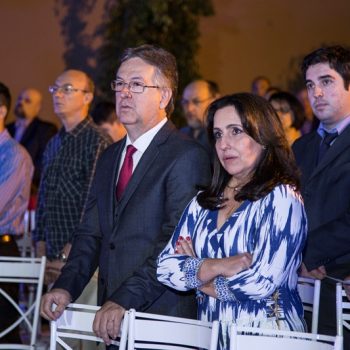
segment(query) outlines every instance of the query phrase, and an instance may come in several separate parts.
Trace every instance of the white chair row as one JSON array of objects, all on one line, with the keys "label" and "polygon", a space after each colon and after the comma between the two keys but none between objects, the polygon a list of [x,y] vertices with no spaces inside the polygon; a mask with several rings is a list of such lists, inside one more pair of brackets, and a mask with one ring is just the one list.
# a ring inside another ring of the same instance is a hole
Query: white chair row
[{"label": "white chair row", "polygon": [[[205,349],[212,350],[217,350],[219,334],[219,324],[217,320],[212,323],[173,317],[137,312],[133,309],[126,312],[118,339],[112,343],[119,345],[119,350],[150,349],[173,350]],[[258,328],[238,327],[233,323],[230,328],[230,350],[259,350],[263,349],[276,350],[342,350],[342,336],[333,337],[316,334],[274,330],[265,330]],[[65,350],[71,350],[66,340],[70,338],[90,340],[97,342],[102,342],[101,338],[96,337],[92,331],[92,326],[95,312],[99,309],[98,307],[75,304],[70,304],[61,317],[56,321],[51,323],[51,350],[55,350],[58,342]]]},{"label": "white chair row", "polygon": [[[188,319],[137,312],[133,308],[125,313],[120,332],[117,339],[112,341],[112,344],[119,346],[119,350],[146,349],[178,350],[183,349],[199,349],[216,350],[217,346],[219,327],[219,323],[216,321],[212,323]],[[56,349],[56,343],[60,344],[65,350],[72,350],[69,344],[69,339],[77,339],[88,340],[100,343],[104,341],[92,332],[92,327],[95,314],[99,307],[79,304],[70,304],[65,310],[60,318],[56,321],[51,322],[51,329],[50,350]]]},{"label": "white chair row", "polygon": [[[0,287],[0,292],[1,298],[11,304],[14,313],[18,314],[18,317],[16,321],[5,329],[0,329],[0,349],[34,349],[36,345],[39,317],[40,300],[41,300],[44,277],[46,258],[30,258],[8,257],[0,256],[0,283],[12,284],[13,283],[20,285],[35,286],[35,299],[24,308],[18,304],[18,301],[13,299],[4,289]],[[18,326],[24,324],[29,335],[29,345],[21,344],[5,344],[1,339]],[[2,314],[1,317],[5,317],[7,316]]]},{"label": "white chair row", "polygon": [[309,333],[294,332],[288,331],[271,330],[259,328],[243,327],[237,327],[236,325],[232,325],[230,339],[230,350],[260,350],[264,349],[275,350],[337,350],[342,350],[343,340],[342,336],[331,336]]},{"label": "white chair row", "polygon": [[299,276],[298,281],[297,288],[303,304],[304,310],[312,313],[311,333],[317,334],[318,326],[319,311],[320,299],[320,291],[321,281],[310,278],[300,277]]}]

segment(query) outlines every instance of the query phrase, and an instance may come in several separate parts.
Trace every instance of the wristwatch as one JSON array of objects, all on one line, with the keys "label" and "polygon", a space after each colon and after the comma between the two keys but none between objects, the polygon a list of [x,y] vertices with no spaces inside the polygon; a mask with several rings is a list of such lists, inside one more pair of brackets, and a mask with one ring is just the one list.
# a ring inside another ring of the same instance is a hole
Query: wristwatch
[{"label": "wristwatch", "polygon": [[60,252],[57,257],[57,259],[64,263],[67,262],[67,256],[64,252]]}]

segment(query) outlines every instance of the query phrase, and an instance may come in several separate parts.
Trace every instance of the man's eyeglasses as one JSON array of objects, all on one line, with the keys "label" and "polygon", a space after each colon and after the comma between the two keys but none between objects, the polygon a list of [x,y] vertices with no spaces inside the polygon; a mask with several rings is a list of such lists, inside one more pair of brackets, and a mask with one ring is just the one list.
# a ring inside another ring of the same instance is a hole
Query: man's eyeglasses
[{"label": "man's eyeglasses", "polygon": [[127,83],[121,80],[113,80],[111,83],[111,89],[116,92],[120,92],[126,87],[130,92],[137,93],[143,93],[146,87],[147,88],[161,88],[158,86],[146,85],[140,82],[134,81]]},{"label": "man's eyeglasses", "polygon": [[182,99],[181,102],[182,107],[189,107],[187,106],[191,103],[196,107],[197,107],[201,104],[211,99],[212,99],[212,97],[208,97],[208,98],[201,100],[197,98],[192,99],[190,100]]},{"label": "man's eyeglasses", "polygon": [[71,93],[80,91],[84,93],[88,93],[89,91],[81,89],[74,88],[71,84],[65,84],[61,86],[53,85],[48,87],[50,88],[48,89],[51,94],[54,94],[58,92],[62,92],[63,94],[68,95],[73,94]]}]

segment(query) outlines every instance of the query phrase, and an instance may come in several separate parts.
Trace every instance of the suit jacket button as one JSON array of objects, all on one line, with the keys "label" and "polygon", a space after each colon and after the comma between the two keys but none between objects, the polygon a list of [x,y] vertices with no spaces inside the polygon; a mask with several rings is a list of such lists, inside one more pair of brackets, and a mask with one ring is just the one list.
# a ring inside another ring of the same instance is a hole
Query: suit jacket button
[{"label": "suit jacket button", "polygon": [[114,250],[115,248],[115,244],[114,243],[110,243],[110,250]]}]

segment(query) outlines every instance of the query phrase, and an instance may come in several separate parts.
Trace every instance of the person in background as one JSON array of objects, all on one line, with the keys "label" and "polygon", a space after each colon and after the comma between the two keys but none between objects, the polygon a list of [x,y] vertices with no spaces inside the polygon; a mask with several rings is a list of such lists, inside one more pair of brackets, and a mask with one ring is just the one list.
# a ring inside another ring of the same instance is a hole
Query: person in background
[{"label": "person in background", "polygon": [[187,124],[188,125],[180,129],[180,131],[193,138],[199,142],[208,152],[210,155],[210,147],[208,141],[206,130],[206,112],[210,103],[220,96],[218,85],[215,82],[206,80],[195,80],[186,86],[183,92],[181,103]]},{"label": "person in background", "polygon": [[[51,320],[58,318],[70,301],[77,298],[95,270],[99,265],[98,304],[103,306],[95,316],[93,330],[108,344],[118,335],[120,324],[126,310],[132,308],[146,312],[192,318],[196,315],[195,299],[193,293],[179,293],[166,287],[156,280],[156,258],[170,237],[187,203],[197,190],[197,186],[207,185],[210,175],[210,161],[204,149],[198,143],[179,132],[169,119],[174,108],[178,79],[175,57],[164,49],[149,44],[134,48],[129,48],[122,54],[121,63],[111,86],[115,93],[117,114],[127,131],[126,137],[108,148],[100,158],[82,222],[74,236],[73,245],[66,266],[50,292],[43,296],[40,314]],[[52,303],[58,304],[56,311],[52,312]]]},{"label": "person in background", "polygon": [[251,92],[256,95],[263,97],[265,96],[268,90],[271,86],[271,82],[270,81],[267,77],[263,76],[258,76],[254,78],[251,85]]},{"label": "person in background", "polygon": [[274,94],[282,91],[281,90],[281,89],[277,87],[273,86],[270,86],[266,91],[265,95],[263,96],[268,102],[270,98],[273,94]]},{"label": "person in background", "polygon": [[36,244],[37,257],[46,255],[48,259],[45,277],[46,284],[52,284],[57,278],[68,257],[74,233],[80,223],[86,207],[87,196],[90,189],[98,158],[111,142],[96,126],[89,115],[89,107],[92,101],[94,92],[94,85],[92,81],[84,72],[76,70],[67,70],[60,75],[49,89],[53,99],[54,111],[64,125],[57,134],[52,138],[48,144],[43,157],[43,168],[39,191],[38,207],[36,213],[36,226],[33,232],[33,238]]},{"label": "person in background", "polygon": [[308,92],[306,88],[303,88],[298,91],[297,90],[296,96],[302,105],[303,105],[305,117],[306,117],[304,123],[301,128],[301,132],[303,136],[304,135],[312,131],[316,130],[319,124],[319,121],[315,116],[312,109],[308,96]]},{"label": "person in background", "polygon": [[[308,222],[308,239],[303,258],[303,268],[300,274],[322,280],[321,289],[318,330],[322,334],[336,335],[335,281],[331,278],[342,279],[350,275],[350,180],[349,172],[350,150],[350,50],[340,46],[328,46],[315,50],[303,59],[302,69],[311,106],[315,115],[320,122],[318,129],[304,136],[296,141],[293,146],[294,153],[302,174],[301,181],[301,191],[304,199]],[[350,332],[344,328],[344,349],[350,349]]]},{"label": "person in background", "polygon": [[91,113],[94,122],[107,134],[112,138],[113,142],[116,142],[120,140],[126,135],[126,131],[124,127],[117,117],[115,110],[115,104],[111,102],[105,101],[101,101],[95,106]]},{"label": "person in background", "polygon": [[[24,214],[27,208],[29,199],[31,182],[34,170],[33,163],[30,156],[23,146],[11,137],[5,127],[5,121],[10,109],[11,101],[11,97],[9,89],[2,83],[0,83],[0,256],[20,256],[17,244],[16,239],[22,235],[24,231]],[[1,332],[16,321],[18,314],[14,308],[4,296],[0,293],[0,330]],[[22,343],[19,332],[19,327],[18,327],[0,338],[0,343]],[[14,300],[18,300],[18,285],[11,283],[0,283],[0,289],[9,294]]]},{"label": "person in background", "polygon": [[16,121],[7,125],[7,128],[11,136],[13,137],[24,146],[32,158],[35,168],[31,190],[31,209],[36,209],[37,193],[41,176],[43,155],[48,141],[56,134],[57,130],[55,125],[39,118],[39,116],[42,104],[42,94],[37,89],[31,88],[25,88],[19,95],[16,102],[14,112],[16,116]]},{"label": "person in background", "polygon": [[287,139],[290,145],[292,145],[296,139],[302,136],[300,130],[303,125],[305,120],[305,116],[304,112],[303,107],[296,97],[290,93],[281,91],[272,95],[269,100],[279,117],[283,126]]},{"label": "person in background", "polygon": [[228,329],[230,323],[235,322],[239,325],[287,330],[304,331],[303,308],[297,289],[297,271],[301,263],[302,251],[306,238],[307,222],[299,187],[299,179],[294,158],[280,122],[272,107],[264,98],[249,93],[242,93],[223,97],[213,102],[208,109],[208,133],[210,141],[215,149],[214,172],[210,186],[196,195],[187,207],[172,237],[158,259],[157,278],[167,286],[180,291],[197,290],[199,319],[207,321],[222,320],[221,334],[219,340],[221,349],[228,349]]}]

